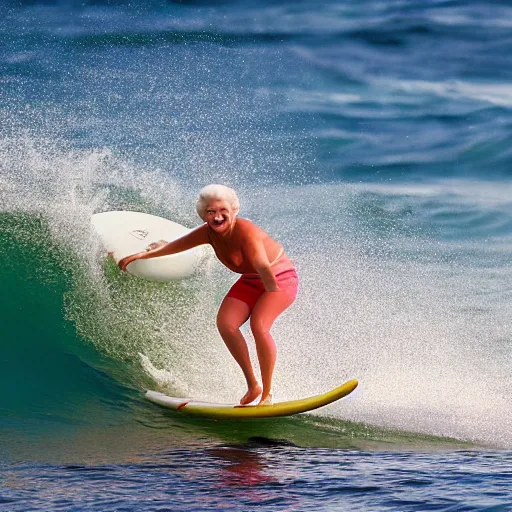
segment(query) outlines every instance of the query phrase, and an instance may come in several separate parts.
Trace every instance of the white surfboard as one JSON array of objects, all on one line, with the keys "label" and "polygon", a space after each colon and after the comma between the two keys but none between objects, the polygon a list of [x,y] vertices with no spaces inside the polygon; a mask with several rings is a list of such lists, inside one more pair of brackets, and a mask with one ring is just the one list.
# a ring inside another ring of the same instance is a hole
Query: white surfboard
[{"label": "white surfboard", "polygon": [[[172,221],[159,217],[143,213],[131,211],[110,211],[92,215],[91,221],[94,228],[107,252],[111,253],[116,262],[129,255],[145,250],[149,244],[161,240],[172,241],[188,233],[190,229]],[[128,265],[127,271],[132,274],[150,280],[167,282],[173,280],[185,278],[193,274],[211,256],[212,252],[209,246],[204,245],[177,254],[142,260],[134,261]]]}]

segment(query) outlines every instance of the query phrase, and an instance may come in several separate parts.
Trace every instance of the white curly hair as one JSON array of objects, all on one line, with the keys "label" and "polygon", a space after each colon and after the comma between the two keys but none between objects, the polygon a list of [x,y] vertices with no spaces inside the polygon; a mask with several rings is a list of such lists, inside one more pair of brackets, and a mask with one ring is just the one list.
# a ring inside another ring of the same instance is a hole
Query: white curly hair
[{"label": "white curly hair", "polygon": [[196,210],[201,219],[204,219],[208,203],[213,200],[225,200],[233,209],[236,216],[240,209],[240,203],[235,190],[226,186],[218,184],[210,184],[201,189],[196,204]]}]

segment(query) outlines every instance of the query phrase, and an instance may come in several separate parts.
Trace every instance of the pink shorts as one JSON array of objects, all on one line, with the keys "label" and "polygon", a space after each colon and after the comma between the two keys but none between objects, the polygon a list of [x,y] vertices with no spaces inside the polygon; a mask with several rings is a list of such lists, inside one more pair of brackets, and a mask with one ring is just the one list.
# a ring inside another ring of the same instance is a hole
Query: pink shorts
[{"label": "pink shorts", "polygon": [[[261,279],[257,274],[242,274],[229,291],[226,296],[238,299],[247,304],[252,311],[258,300],[265,292],[265,288]],[[275,276],[278,285],[280,289],[285,291],[289,295],[292,300],[295,300],[298,290],[298,276],[295,269],[293,268],[279,273]]]}]

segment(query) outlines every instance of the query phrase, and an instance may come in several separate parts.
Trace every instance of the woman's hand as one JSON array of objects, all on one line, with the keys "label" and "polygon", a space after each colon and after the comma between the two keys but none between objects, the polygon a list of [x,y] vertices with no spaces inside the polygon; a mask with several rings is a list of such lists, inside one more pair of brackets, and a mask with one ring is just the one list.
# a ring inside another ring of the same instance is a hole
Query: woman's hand
[{"label": "woman's hand", "polygon": [[132,262],[140,258],[143,253],[137,253],[123,258],[118,262],[118,266],[122,271],[126,271],[127,266]]},{"label": "woman's hand", "polygon": [[163,240],[159,240],[158,242],[154,242],[148,245],[146,249],[146,251],[154,250],[159,248],[162,247],[168,243],[167,241]]},{"label": "woman's hand", "polygon": [[118,263],[119,268],[123,271],[126,271],[127,266],[132,262],[139,259],[146,258],[149,256],[148,253],[166,245],[169,243],[163,240],[159,240],[158,242],[154,242],[148,245],[145,251],[128,256],[121,259]]}]

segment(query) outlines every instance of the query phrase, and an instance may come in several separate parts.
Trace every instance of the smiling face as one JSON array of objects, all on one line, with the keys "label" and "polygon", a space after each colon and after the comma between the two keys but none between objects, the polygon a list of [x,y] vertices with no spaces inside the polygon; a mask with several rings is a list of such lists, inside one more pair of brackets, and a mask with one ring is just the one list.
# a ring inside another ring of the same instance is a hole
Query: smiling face
[{"label": "smiling face", "polygon": [[225,199],[211,199],[207,205],[205,215],[203,220],[207,223],[209,227],[221,236],[230,234],[234,226],[236,218],[236,213],[230,204]]}]

